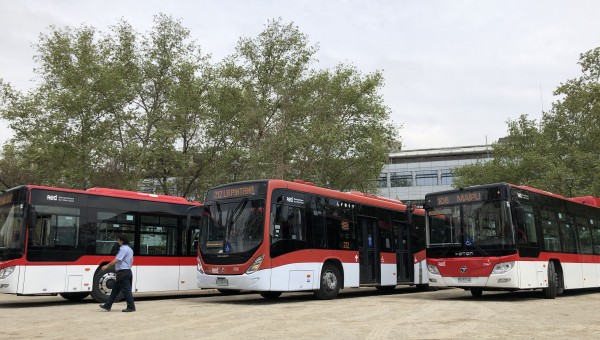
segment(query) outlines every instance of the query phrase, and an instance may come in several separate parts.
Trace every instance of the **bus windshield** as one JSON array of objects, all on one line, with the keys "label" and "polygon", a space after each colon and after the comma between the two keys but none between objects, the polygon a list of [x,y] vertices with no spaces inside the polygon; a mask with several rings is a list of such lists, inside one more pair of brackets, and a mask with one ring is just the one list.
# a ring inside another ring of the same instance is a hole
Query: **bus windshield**
[{"label": "bus windshield", "polygon": [[428,211],[429,241],[429,246],[458,246],[464,249],[476,249],[485,254],[484,249],[502,249],[514,246],[514,239],[508,201],[496,201],[494,202],[476,202],[444,206],[440,206]]},{"label": "bus windshield", "polygon": [[20,257],[23,253],[24,238],[23,231],[23,204],[12,204],[0,206],[0,261],[4,261]]},{"label": "bus windshield", "polygon": [[253,199],[243,198],[239,200],[206,204],[201,219],[201,232],[200,249],[205,254],[216,254],[227,253],[231,254],[244,253],[254,249],[261,244],[262,240],[264,221],[265,204],[264,199]]}]

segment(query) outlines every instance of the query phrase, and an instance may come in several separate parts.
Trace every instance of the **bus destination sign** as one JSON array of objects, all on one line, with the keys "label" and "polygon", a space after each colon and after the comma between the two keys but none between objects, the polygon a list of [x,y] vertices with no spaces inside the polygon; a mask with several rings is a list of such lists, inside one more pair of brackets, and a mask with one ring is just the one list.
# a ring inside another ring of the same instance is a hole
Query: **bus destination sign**
[{"label": "bus destination sign", "polygon": [[488,196],[488,190],[479,190],[477,191],[470,191],[466,192],[462,191],[443,195],[433,195],[428,197],[427,204],[430,206],[436,206],[458,204],[473,202],[483,201],[487,200]]},{"label": "bus destination sign", "polygon": [[226,199],[245,196],[252,196],[258,194],[259,190],[259,184],[245,184],[243,185],[229,186],[227,187],[209,190],[207,197],[208,200],[215,200]]}]

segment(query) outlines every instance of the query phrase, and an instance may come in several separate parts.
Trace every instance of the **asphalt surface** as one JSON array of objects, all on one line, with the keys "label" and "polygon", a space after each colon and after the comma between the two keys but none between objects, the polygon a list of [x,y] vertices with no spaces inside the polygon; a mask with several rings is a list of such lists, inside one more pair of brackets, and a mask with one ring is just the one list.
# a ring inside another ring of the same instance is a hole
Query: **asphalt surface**
[{"label": "asphalt surface", "polygon": [[420,292],[411,287],[398,287],[394,292],[385,294],[371,288],[342,290],[338,299],[326,301],[318,300],[310,293],[285,293],[277,300],[267,300],[254,293],[244,293],[233,296],[224,296],[213,290],[202,290],[174,295],[166,293],[134,295],[137,308],[136,313],[122,313],[125,302],[115,304],[111,312],[104,311],[90,298],[77,303],[67,301],[58,296],[30,297],[26,296],[0,295],[0,339],[94,339],[103,338],[126,339],[244,339],[248,338],[269,339],[402,339],[519,338],[524,339],[571,338],[598,339],[600,332],[600,289],[569,291],[554,300],[544,300],[542,292],[487,292],[479,299],[471,297],[470,293],[457,289]]}]

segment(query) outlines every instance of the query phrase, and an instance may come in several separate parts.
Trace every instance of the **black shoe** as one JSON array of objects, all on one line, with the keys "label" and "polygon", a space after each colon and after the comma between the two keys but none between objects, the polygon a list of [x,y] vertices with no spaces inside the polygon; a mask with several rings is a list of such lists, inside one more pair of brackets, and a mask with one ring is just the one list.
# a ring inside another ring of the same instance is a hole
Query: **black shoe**
[{"label": "black shoe", "polygon": [[107,311],[109,311],[112,309],[108,307],[104,304],[100,304],[99,307]]},{"label": "black shoe", "polygon": [[134,312],[137,310],[135,309],[125,308],[127,309],[123,309],[122,312]]}]

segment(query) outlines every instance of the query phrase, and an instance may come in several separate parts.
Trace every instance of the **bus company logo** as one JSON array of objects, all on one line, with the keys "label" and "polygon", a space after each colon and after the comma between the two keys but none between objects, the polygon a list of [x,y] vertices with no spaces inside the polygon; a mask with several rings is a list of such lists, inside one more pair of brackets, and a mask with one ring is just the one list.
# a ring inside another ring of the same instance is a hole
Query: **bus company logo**
[{"label": "bus company logo", "polygon": [[455,256],[473,256],[474,254],[474,252],[472,251],[462,251],[460,252],[455,252]]},{"label": "bus company logo", "polygon": [[440,267],[444,267],[446,266],[446,262],[444,261],[440,261],[439,263],[438,261],[438,266]]},{"label": "bus company logo", "polygon": [[467,271],[467,267],[465,266],[461,266],[460,268],[460,272],[462,273],[466,273]]},{"label": "bus company logo", "polygon": [[74,203],[74,197],[68,197],[56,195],[47,195],[46,197],[48,201],[56,201],[61,202]]},{"label": "bus company logo", "polygon": [[299,198],[291,197],[285,197],[285,199],[288,203],[299,204],[303,204],[304,202],[304,200]]}]

